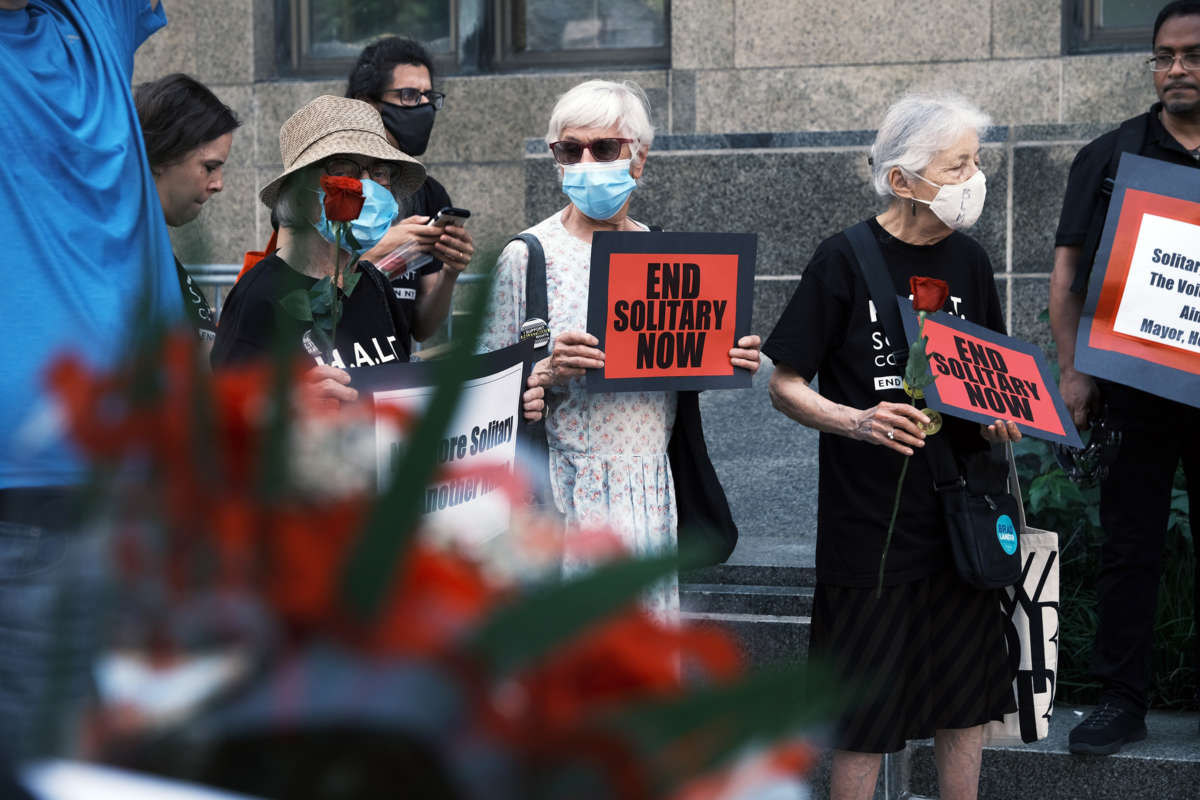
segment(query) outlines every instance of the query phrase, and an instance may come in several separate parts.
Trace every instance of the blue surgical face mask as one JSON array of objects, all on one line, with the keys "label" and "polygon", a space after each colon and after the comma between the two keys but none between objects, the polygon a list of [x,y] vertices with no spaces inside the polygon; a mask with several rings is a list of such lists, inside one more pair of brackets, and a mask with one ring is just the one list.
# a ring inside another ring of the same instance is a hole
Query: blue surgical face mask
[{"label": "blue surgical face mask", "polygon": [[[341,243],[342,248],[359,256],[372,248],[382,240],[388,231],[399,210],[395,199],[389,190],[371,179],[361,180],[364,204],[357,218],[351,222],[350,230],[353,237],[357,240],[359,247],[355,249],[345,242]],[[327,241],[338,246],[338,238],[331,223],[326,217],[324,203],[325,195],[323,190],[318,190],[318,198],[320,209],[320,219],[314,226],[319,234]]]},{"label": "blue surgical face mask", "polygon": [[630,174],[631,159],[608,162],[590,162],[562,166],[562,189],[579,211],[591,219],[603,221],[611,218],[618,213],[637,184]]}]

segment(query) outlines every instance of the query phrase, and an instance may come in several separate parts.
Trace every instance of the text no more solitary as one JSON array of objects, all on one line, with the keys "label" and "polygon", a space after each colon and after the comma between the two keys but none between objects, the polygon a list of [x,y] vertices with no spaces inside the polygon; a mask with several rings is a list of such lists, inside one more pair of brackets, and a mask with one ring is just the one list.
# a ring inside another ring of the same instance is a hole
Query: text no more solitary
[{"label": "text no more solitary", "polygon": [[[437,464],[446,464],[482,454],[493,448],[512,441],[516,418],[510,417],[490,420],[487,424],[474,426],[469,433],[463,433],[446,437],[440,440],[437,447]],[[485,477],[477,476],[468,476],[447,481],[428,487],[424,495],[423,511],[427,514],[453,507],[494,491],[501,484]],[[391,445],[392,465],[397,465],[403,449],[402,443],[397,442]],[[512,464],[510,460],[503,463],[504,472],[511,472]]]},{"label": "text no more solitary", "polygon": [[638,333],[636,352],[636,368],[700,367],[707,332],[722,328],[728,301],[699,299],[701,270],[697,264],[652,262],[647,264],[645,300],[617,300],[612,307],[612,330],[619,332],[629,331]]}]

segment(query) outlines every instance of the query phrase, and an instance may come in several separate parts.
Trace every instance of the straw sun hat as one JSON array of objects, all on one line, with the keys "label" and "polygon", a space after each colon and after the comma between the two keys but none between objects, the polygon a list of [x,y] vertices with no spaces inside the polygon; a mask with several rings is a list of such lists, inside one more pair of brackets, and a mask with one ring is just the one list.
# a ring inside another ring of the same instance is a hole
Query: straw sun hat
[{"label": "straw sun hat", "polygon": [[362,101],[324,94],[302,107],[280,127],[280,151],[285,170],[260,191],[260,198],[265,205],[273,208],[284,181],[289,175],[333,155],[356,155],[394,163],[399,168],[390,189],[398,195],[412,194],[423,182],[427,173],[421,163],[390,145],[380,115],[373,106]]}]

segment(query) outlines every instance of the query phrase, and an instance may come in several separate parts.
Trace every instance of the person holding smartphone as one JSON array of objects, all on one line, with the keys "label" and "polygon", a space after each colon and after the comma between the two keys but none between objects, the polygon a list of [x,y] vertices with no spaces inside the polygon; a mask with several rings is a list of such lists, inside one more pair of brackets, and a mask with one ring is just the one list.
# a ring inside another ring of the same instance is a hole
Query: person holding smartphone
[{"label": "person holding smartphone", "polygon": [[[390,275],[392,287],[408,321],[413,339],[423,342],[435,333],[449,313],[453,288],[458,277],[467,267],[475,250],[472,237],[458,219],[446,224],[432,224],[439,209],[454,205],[444,187],[429,175],[413,196],[397,199],[401,208],[397,221],[381,242],[363,255],[363,259],[374,263],[403,245],[433,257],[428,263]],[[392,146],[415,158],[425,153],[437,111],[443,107],[445,95],[432,89],[433,65],[422,45],[406,38],[389,37],[364,48],[349,76],[345,97],[366,101],[379,111]]]}]

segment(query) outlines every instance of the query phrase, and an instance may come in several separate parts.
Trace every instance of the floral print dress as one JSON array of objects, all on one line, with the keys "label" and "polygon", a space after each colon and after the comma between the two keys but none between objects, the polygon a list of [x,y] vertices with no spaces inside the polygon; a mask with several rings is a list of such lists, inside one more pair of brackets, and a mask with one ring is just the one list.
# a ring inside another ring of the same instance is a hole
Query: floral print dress
[{"label": "floral print dress", "polygon": [[[547,391],[548,412],[546,423],[552,487],[556,506],[566,516],[568,528],[608,526],[618,534],[632,554],[643,555],[672,550],[676,544],[676,507],[667,450],[676,410],[675,392],[588,393],[582,376]],[[552,338],[566,331],[586,331],[591,246],[564,229],[561,211],[527,230],[538,238],[545,252],[549,322]],[[517,343],[525,312],[527,249],[522,242],[512,242],[503,250],[496,264],[492,306],[479,347],[486,352]],[[673,579],[651,590],[643,602],[648,610],[663,618],[674,618],[679,610],[677,580]],[[572,557],[568,540],[565,568],[568,572],[586,565]]]}]

